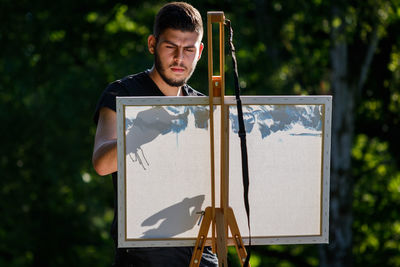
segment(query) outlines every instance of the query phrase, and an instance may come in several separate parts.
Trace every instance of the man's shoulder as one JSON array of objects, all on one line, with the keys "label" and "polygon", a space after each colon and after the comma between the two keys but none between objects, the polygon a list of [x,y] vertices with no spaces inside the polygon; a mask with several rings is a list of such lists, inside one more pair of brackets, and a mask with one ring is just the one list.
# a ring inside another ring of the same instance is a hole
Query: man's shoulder
[{"label": "man's shoulder", "polygon": [[154,84],[148,74],[148,71],[144,71],[142,72],[128,75],[111,83],[110,83],[108,87],[114,88],[120,92],[124,95],[131,96],[142,96],[149,95],[158,94],[157,90],[154,88]]},{"label": "man's shoulder", "polygon": [[148,71],[144,71],[137,73],[128,75],[118,80],[120,81],[137,80],[145,79],[148,78]]},{"label": "man's shoulder", "polygon": [[145,71],[134,74],[131,74],[124,77],[113,82],[116,83],[117,83],[126,87],[130,87],[139,85],[140,86],[148,82],[149,77],[146,71]]}]

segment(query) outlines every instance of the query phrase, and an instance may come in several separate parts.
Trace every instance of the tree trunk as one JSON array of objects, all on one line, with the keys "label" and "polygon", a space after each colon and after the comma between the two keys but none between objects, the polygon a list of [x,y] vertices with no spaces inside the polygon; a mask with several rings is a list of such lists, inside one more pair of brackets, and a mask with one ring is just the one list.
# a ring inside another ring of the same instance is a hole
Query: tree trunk
[{"label": "tree trunk", "polygon": [[[353,145],[355,114],[355,109],[356,98],[362,96],[361,91],[365,84],[372,60],[379,42],[378,29],[380,26],[378,20],[373,26],[363,62],[360,62],[360,71],[350,71],[347,66],[351,59],[348,55],[348,47],[345,35],[346,26],[344,22],[342,11],[338,6],[332,6],[333,17],[342,17],[342,24],[338,27],[332,27],[331,36],[331,63],[332,71],[331,84],[333,96],[333,100],[331,164],[331,173],[330,220],[330,241],[329,245],[324,245],[320,247],[320,266],[352,266],[352,232],[353,214],[352,210],[353,200],[354,181],[351,172],[351,152]],[[358,76],[353,74],[358,72]]]},{"label": "tree trunk", "polygon": [[333,97],[332,139],[331,172],[330,221],[330,241],[329,245],[324,245],[320,247],[320,266],[352,266],[351,256],[352,242],[352,229],[353,215],[352,210],[353,180],[351,176],[351,151],[353,142],[354,128],[354,115],[355,89],[350,83],[348,77],[349,73],[348,68],[348,53],[346,40],[343,34],[345,25],[342,25],[332,30],[332,45],[331,52],[332,74],[331,82]]}]

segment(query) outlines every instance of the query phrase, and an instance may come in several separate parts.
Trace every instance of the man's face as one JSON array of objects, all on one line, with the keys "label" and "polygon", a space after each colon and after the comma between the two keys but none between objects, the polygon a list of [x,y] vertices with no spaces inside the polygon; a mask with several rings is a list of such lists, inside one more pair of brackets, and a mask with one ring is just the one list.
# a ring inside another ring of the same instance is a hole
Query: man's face
[{"label": "man's face", "polygon": [[197,62],[200,58],[203,47],[198,33],[194,32],[183,32],[179,30],[171,29],[166,29],[159,37],[157,41],[154,36],[149,37],[149,43],[150,51],[153,51],[155,56],[155,68],[161,77],[168,85],[176,87],[181,86],[187,82],[191,76],[196,66]]}]

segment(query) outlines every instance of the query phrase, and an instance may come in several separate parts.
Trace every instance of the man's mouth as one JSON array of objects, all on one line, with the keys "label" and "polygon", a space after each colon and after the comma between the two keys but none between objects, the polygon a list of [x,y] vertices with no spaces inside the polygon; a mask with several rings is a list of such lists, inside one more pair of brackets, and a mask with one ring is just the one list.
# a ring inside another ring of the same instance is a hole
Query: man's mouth
[{"label": "man's mouth", "polygon": [[185,70],[185,68],[181,67],[173,66],[170,68],[173,72],[178,73],[183,73]]}]

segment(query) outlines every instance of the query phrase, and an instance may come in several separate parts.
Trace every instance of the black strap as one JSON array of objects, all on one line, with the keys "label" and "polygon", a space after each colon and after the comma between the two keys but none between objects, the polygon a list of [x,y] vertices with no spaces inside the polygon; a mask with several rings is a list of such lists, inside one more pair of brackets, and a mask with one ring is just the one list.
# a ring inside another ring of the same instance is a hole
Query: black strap
[{"label": "black strap", "polygon": [[247,251],[247,256],[243,266],[248,267],[251,253],[250,249],[251,247],[250,215],[250,209],[248,197],[249,187],[248,161],[246,139],[246,134],[243,116],[241,99],[240,98],[240,89],[238,77],[237,63],[235,53],[235,49],[233,43],[233,31],[230,20],[226,19],[225,24],[229,29],[228,33],[229,39],[229,43],[232,56],[233,67],[234,71],[234,76],[235,92],[237,107],[238,116],[239,130],[238,134],[240,138],[241,149],[242,167],[242,173],[244,192],[244,202],[247,215],[248,222],[249,236],[249,245]]}]

